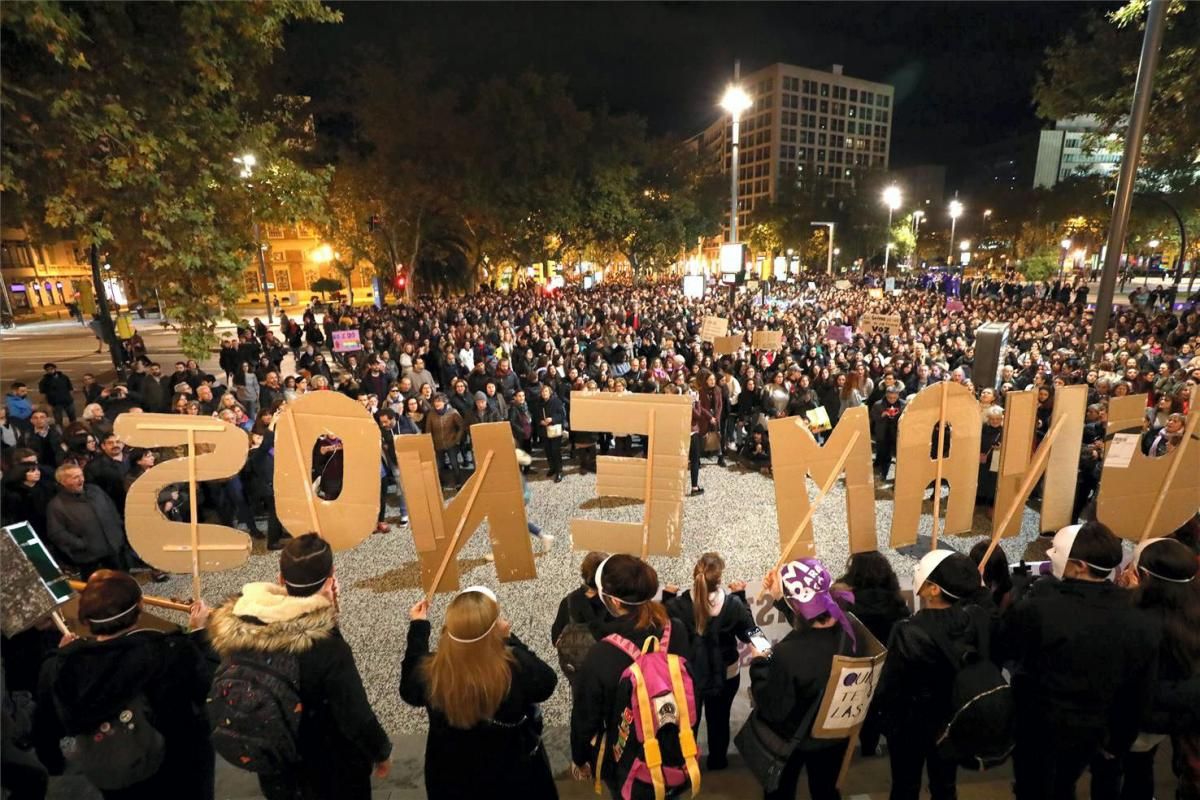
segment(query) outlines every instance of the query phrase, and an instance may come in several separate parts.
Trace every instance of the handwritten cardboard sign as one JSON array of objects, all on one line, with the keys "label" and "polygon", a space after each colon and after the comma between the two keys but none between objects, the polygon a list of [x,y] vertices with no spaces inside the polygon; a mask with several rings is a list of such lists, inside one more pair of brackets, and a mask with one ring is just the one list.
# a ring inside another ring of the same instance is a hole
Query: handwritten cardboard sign
[{"label": "handwritten cardboard sign", "polygon": [[332,332],[333,346],[333,352],[338,353],[349,352],[362,350],[359,333],[357,330],[346,330]]},{"label": "handwritten cardboard sign", "polygon": [[703,320],[700,332],[701,341],[706,342],[714,342],[716,338],[723,337],[728,335],[728,318],[712,316],[706,316]]},{"label": "handwritten cardboard sign", "polygon": [[752,349],[778,351],[782,345],[782,331],[762,330],[755,330],[752,335]]},{"label": "handwritten cardboard sign", "polygon": [[744,340],[742,335],[716,337],[713,342],[713,350],[715,355],[723,355],[736,353],[742,345]]},{"label": "handwritten cardboard sign", "polygon": [[865,313],[860,316],[858,323],[858,328],[861,332],[872,334],[897,335],[902,332],[900,314]]}]

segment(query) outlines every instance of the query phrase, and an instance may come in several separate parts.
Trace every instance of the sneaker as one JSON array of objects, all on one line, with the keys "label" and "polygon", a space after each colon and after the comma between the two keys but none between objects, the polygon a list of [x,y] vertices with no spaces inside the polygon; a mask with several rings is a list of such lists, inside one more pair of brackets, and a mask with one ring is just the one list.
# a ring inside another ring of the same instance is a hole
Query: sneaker
[{"label": "sneaker", "polygon": [[389,532],[390,528],[387,524],[383,522],[379,522],[374,529],[374,533],[380,534]]},{"label": "sneaker", "polygon": [[550,534],[543,533],[538,537],[541,542],[543,550],[550,550],[552,547],[556,537]]},{"label": "sneaker", "polygon": [[691,493],[692,496],[702,495],[704,493],[704,489],[698,486],[692,488]]},{"label": "sneaker", "polygon": [[399,519],[399,524],[403,526],[409,524],[409,517],[406,515],[402,515]]},{"label": "sneaker", "polygon": [[151,580],[156,583],[162,583],[170,580],[170,575],[165,572],[156,570],[152,570],[150,575]]}]

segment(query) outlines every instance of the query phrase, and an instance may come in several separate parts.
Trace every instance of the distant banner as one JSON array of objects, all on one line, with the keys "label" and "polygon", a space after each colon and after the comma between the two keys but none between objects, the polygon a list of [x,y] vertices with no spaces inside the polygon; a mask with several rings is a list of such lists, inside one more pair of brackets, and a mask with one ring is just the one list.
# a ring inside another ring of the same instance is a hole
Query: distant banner
[{"label": "distant banner", "polygon": [[348,330],[346,331],[334,331],[332,335],[333,341],[333,351],[337,353],[357,351],[362,349],[358,330]]},{"label": "distant banner", "polygon": [[961,312],[965,310],[965,304],[960,300],[952,298],[948,298],[946,301],[945,308],[947,312]]},{"label": "distant banner", "polygon": [[853,335],[851,326],[837,325],[833,325],[826,328],[825,338],[831,341],[846,344],[852,343]]}]

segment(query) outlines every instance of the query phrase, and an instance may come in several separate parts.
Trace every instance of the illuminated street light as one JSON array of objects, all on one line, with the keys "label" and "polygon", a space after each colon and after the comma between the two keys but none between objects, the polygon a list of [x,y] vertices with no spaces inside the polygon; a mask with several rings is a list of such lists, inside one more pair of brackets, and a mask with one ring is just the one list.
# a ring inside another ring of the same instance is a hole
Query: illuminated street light
[{"label": "illuminated street light", "polygon": [[721,101],[721,107],[730,114],[732,123],[731,162],[731,199],[730,244],[736,244],[738,240],[738,171],[740,128],[740,115],[752,106],[752,101],[748,94],[737,84],[731,84],[727,89]]},{"label": "illuminated street light", "polygon": [[[269,282],[267,276],[264,248],[260,228],[254,210],[252,198],[251,209],[254,238],[259,257],[260,275],[261,285],[265,294],[268,323],[273,323],[273,313]],[[251,153],[246,153],[238,157],[234,157],[233,162],[242,166],[239,177],[245,180],[251,179],[257,162],[255,155]]]},{"label": "illuminated street light", "polygon": [[900,188],[897,185],[893,184],[884,189],[882,196],[882,200],[888,209],[888,218],[885,248],[883,271],[884,276],[886,277],[891,245],[891,229],[893,212],[900,207],[902,200],[902,196]]},{"label": "illuminated street light", "polygon": [[1063,238],[1060,243],[1062,250],[1060,261],[1059,282],[1062,280],[1065,268],[1065,264],[1069,250],[1072,244],[1072,240],[1069,238]]},{"label": "illuminated street light", "polygon": [[1160,240],[1156,239],[1152,239],[1148,242],[1148,246],[1153,250],[1158,248],[1161,244]]},{"label": "illuminated street light", "polygon": [[965,252],[970,249],[970,240],[964,240],[960,243],[959,250]]},{"label": "illuminated street light", "polygon": [[957,200],[952,200],[949,206],[949,214],[952,220],[952,225],[949,240],[949,246],[947,258],[948,266],[953,259],[953,244],[958,216],[962,215],[964,208],[963,204]]}]

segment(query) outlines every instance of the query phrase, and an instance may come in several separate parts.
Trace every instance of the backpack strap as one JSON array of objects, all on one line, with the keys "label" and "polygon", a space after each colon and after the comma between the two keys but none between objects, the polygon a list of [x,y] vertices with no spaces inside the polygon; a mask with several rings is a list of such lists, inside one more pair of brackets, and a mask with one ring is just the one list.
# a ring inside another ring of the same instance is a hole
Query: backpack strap
[{"label": "backpack strap", "polygon": [[673,655],[667,656],[674,697],[683,701],[679,704],[680,726],[679,732],[681,751],[690,780],[691,788],[691,795],[694,799],[700,791],[701,777],[697,759],[698,750],[692,726],[687,696],[685,692],[679,656]]},{"label": "backpack strap", "polygon": [[666,651],[669,649],[671,630],[670,621],[664,626],[663,634],[659,639],[662,651]]},{"label": "backpack strap", "polygon": [[628,656],[635,662],[641,657],[642,651],[629,640],[617,634],[610,634],[601,640],[618,648]]},{"label": "backpack strap", "polygon": [[646,690],[644,676],[636,660],[629,668],[632,676],[638,704],[643,735],[643,756],[651,777],[655,794],[655,800],[664,800],[666,788],[662,767],[662,757],[660,745],[655,735],[651,701]]}]

